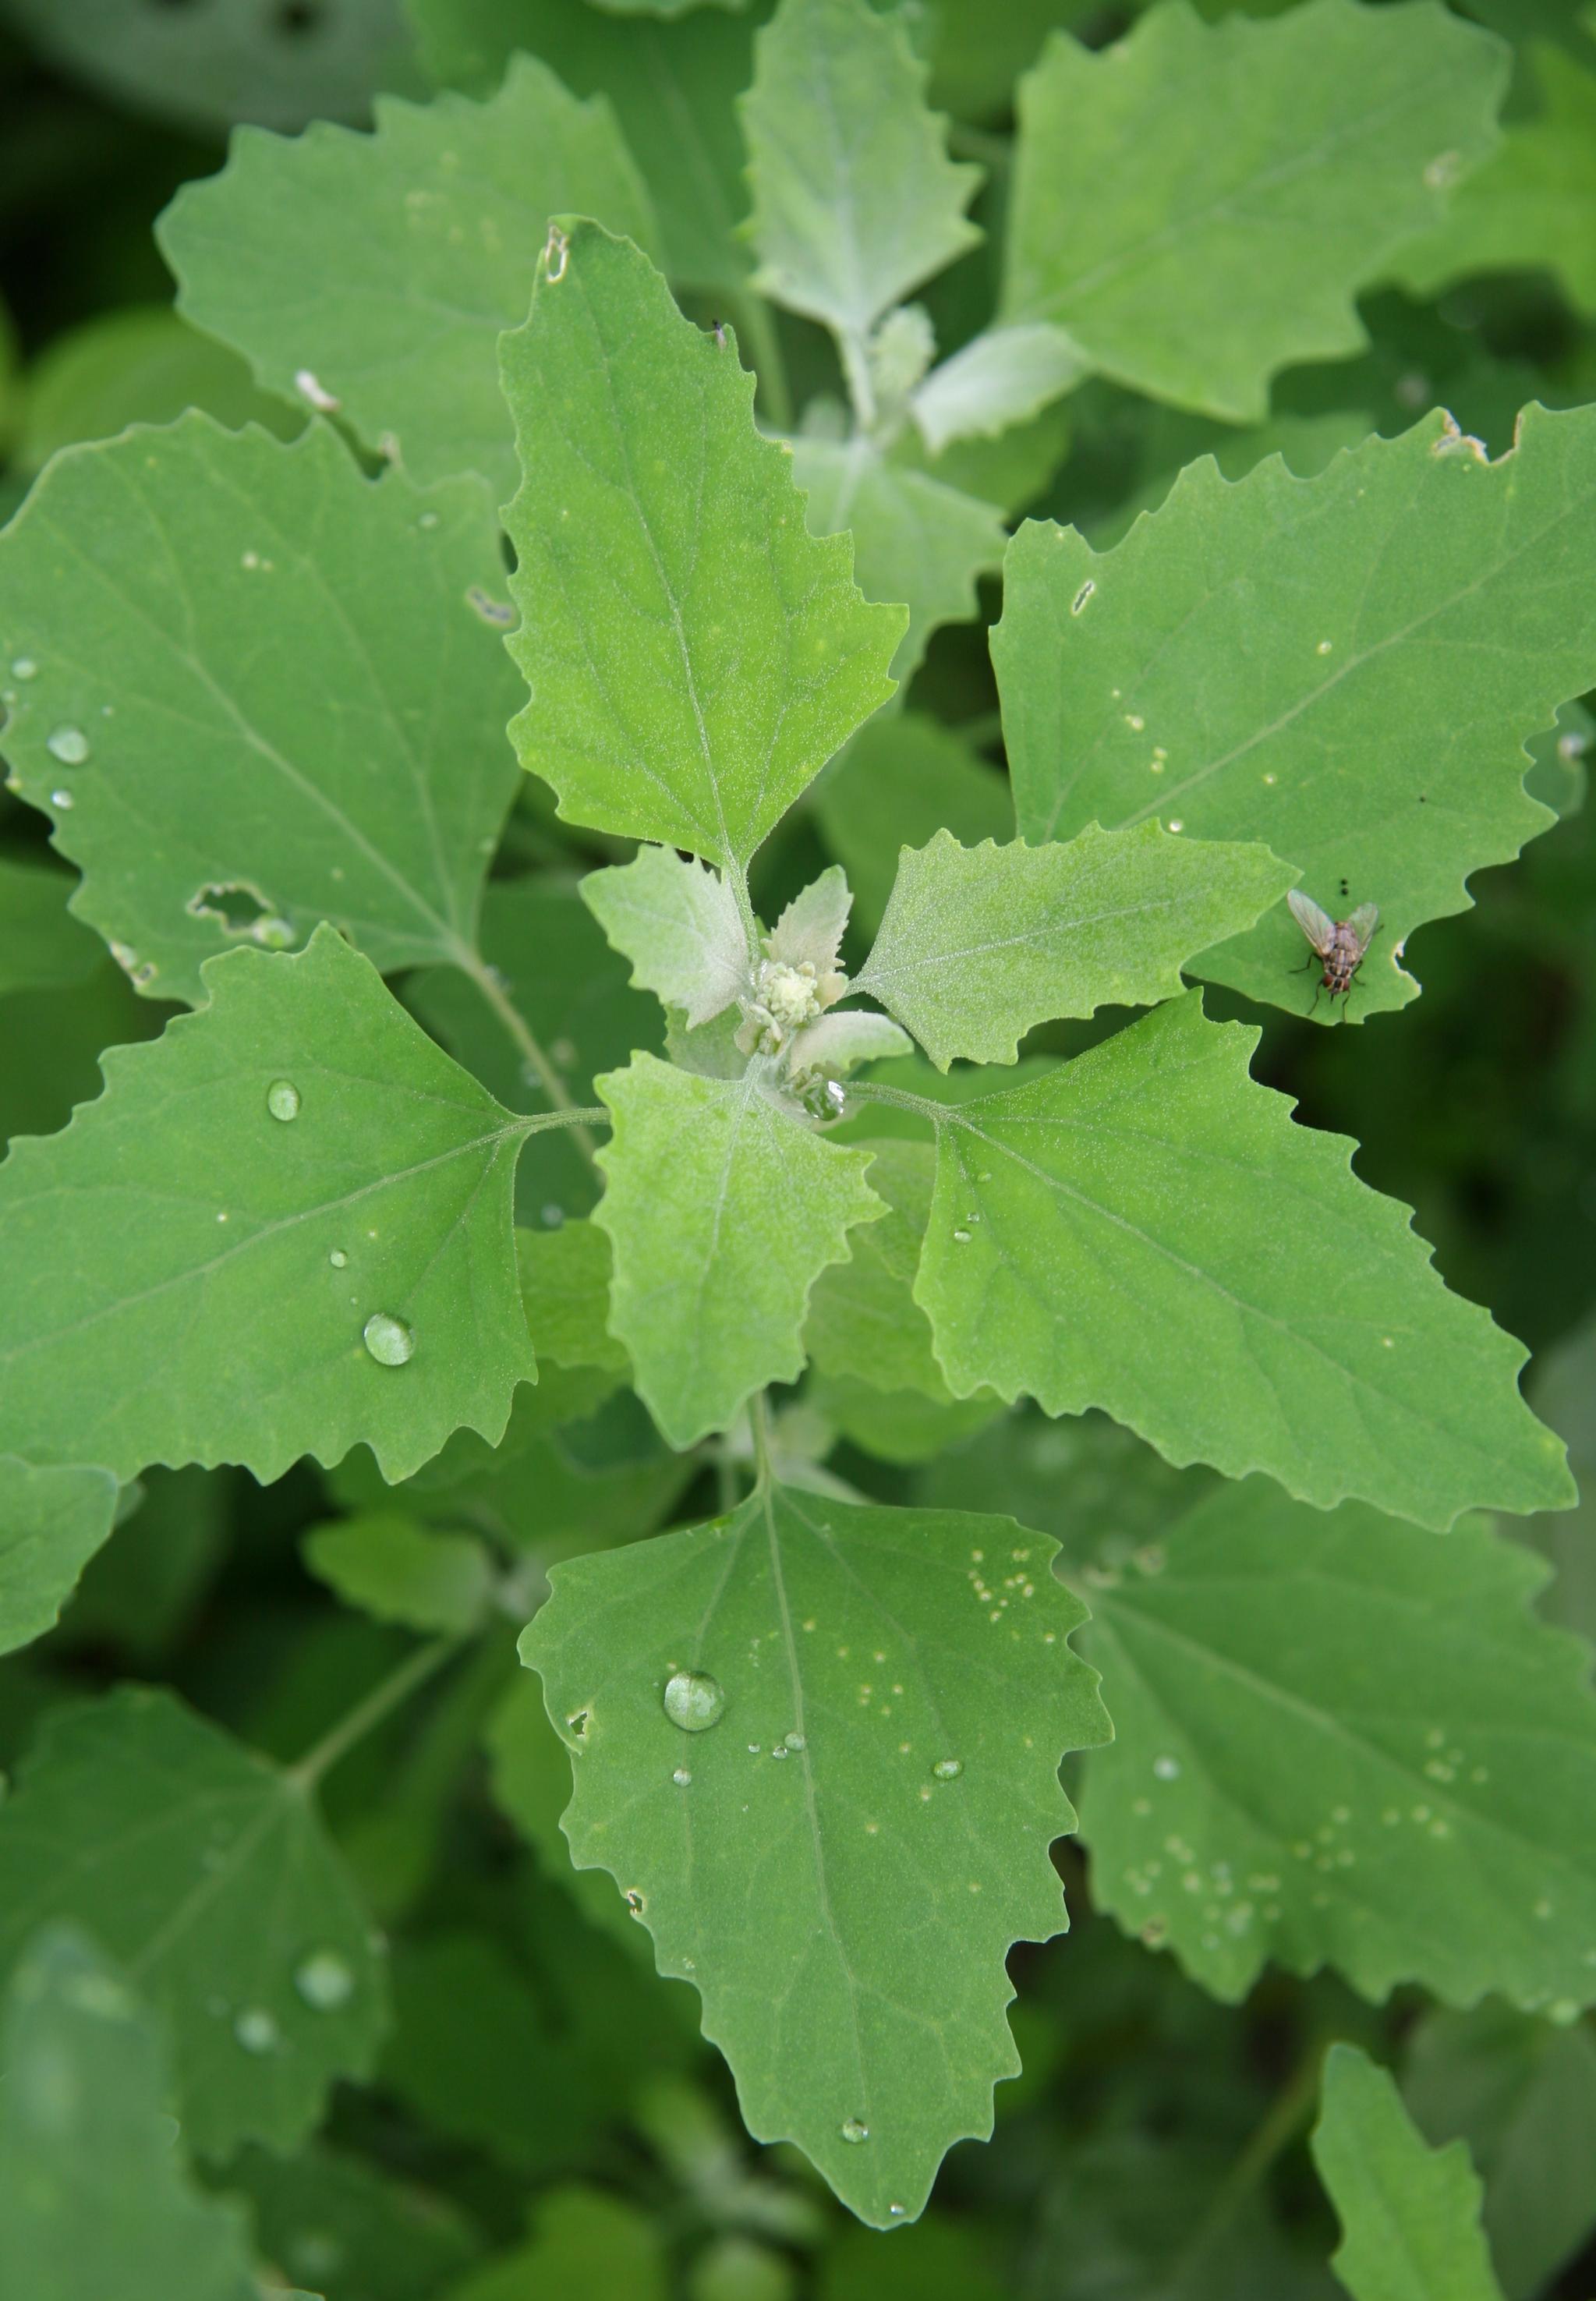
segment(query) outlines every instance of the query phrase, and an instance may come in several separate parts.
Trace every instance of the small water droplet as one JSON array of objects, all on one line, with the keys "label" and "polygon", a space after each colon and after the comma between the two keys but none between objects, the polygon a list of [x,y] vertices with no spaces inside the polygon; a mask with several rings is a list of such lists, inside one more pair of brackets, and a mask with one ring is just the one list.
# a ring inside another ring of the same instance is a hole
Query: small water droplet
[{"label": "small water droplet", "polygon": [[1161,1780],[1173,1780],[1178,1778],[1181,1769],[1178,1761],[1173,1756],[1160,1755],[1153,1761],[1152,1770],[1156,1778]]},{"label": "small water droplet", "polygon": [[540,1211],[542,1220],[546,1227],[556,1229],[562,1227],[565,1219],[564,1209],[556,1203],[551,1202],[543,1206]]},{"label": "small water droplet", "polygon": [[963,1761],[955,1756],[937,1761],[932,1768],[933,1777],[938,1780],[947,1782],[959,1778],[964,1770]]},{"label": "small water droplet", "polygon": [[1183,819],[1172,817],[1169,822],[1167,827],[1171,833],[1179,834],[1184,830]]},{"label": "small water droplet", "polygon": [[898,2202],[891,2202],[888,2208],[890,2216],[895,2218],[901,2217],[905,2214],[906,2209],[902,2204]]},{"label": "small water droplet", "polygon": [[263,2054],[277,2050],[281,2043],[281,2032],[275,2018],[266,2008],[252,2007],[241,2011],[233,2022],[233,2032],[238,2045],[250,2054]]},{"label": "small water droplet", "polygon": [[369,1317],[363,1329],[364,1345],[372,1358],[380,1364],[391,1367],[402,1366],[412,1358],[415,1347],[414,1333],[403,1322],[387,1313],[378,1312]]},{"label": "small water droplet", "polygon": [[806,1737],[802,1732],[794,1730],[787,1733],[784,1737],[786,1745],[790,1750],[801,1751],[806,1748]]},{"label": "small water droplet", "polygon": [[840,2129],[842,2139],[851,2145],[862,2144],[869,2138],[869,2128],[864,2121],[855,2117],[850,2117],[843,2121]]},{"label": "small water droplet", "polygon": [[90,756],[90,748],[87,738],[79,727],[64,724],[52,731],[46,739],[46,748],[52,756],[63,764],[76,766],[85,763]]},{"label": "small water droplet", "polygon": [[51,803],[58,811],[67,812],[71,810],[75,803],[72,794],[63,787],[52,791],[50,795]]},{"label": "small water droplet", "polygon": [[347,1252],[341,1249],[335,1248],[330,1251],[329,1261],[332,1268],[341,1269],[347,1267],[348,1258]]},{"label": "small water droplet", "polygon": [[317,2011],[332,2011],[346,2004],[354,1993],[355,1984],[353,1971],[341,1957],[330,1950],[318,1950],[308,1956],[297,1966],[293,1976],[296,1990],[307,2005]]},{"label": "small water droplet", "polygon": [[301,1099],[298,1090],[291,1082],[285,1079],[277,1079],[269,1087],[266,1100],[269,1114],[280,1122],[288,1123],[297,1119],[301,1107]]},{"label": "small water droplet", "polygon": [[961,1227],[953,1229],[952,1235],[954,1242],[959,1243],[970,1243],[971,1234],[965,1229]]},{"label": "small water droplet", "polygon": [[773,1745],[770,1753],[774,1760],[785,1760],[790,1753],[785,1743]]},{"label": "small water droplet", "polygon": [[690,1770],[683,1765],[673,1770],[672,1778],[675,1785],[681,1787],[689,1786],[692,1778]]},{"label": "small water droplet", "polygon": [[1317,643],[1316,653],[1322,657],[1327,656],[1333,652],[1333,642],[1327,639]]},{"label": "small water droplet", "polygon": [[38,666],[35,660],[26,656],[21,656],[13,659],[11,665],[12,674],[20,681],[29,681],[37,675]]},{"label": "small water droplet", "polygon": [[273,915],[267,915],[255,919],[249,931],[252,940],[262,948],[272,950],[284,950],[292,947],[295,941],[294,930],[288,920]]},{"label": "small water droplet", "polygon": [[676,1671],[666,1683],[662,1702],[667,1717],[684,1732],[701,1732],[715,1725],[725,1711],[726,1697],[723,1686],[707,1672],[684,1669]]}]

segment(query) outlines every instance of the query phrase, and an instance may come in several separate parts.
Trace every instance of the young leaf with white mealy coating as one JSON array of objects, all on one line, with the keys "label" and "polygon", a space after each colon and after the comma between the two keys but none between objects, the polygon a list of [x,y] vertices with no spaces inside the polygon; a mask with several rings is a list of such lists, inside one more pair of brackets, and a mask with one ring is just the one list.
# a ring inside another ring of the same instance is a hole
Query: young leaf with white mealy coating
[{"label": "young leaf with white mealy coating", "polygon": [[[1065,1925],[1063,1897],[1047,1848],[1074,1822],[1057,1775],[1061,1754],[1107,1737],[1094,1681],[1066,1644],[1084,1611],[1049,1574],[1056,1545],[999,1518],[858,1507],[777,1488],[757,1492],[727,1519],[555,1568],[552,1598],[522,1637],[522,1658],[542,1676],[550,1715],[572,1753],[575,1795],[564,1825],[579,1866],[609,1869],[654,1935],[659,1970],[691,1980],[704,1997],[704,2029],[731,2062],[745,2121],[758,2138],[795,2138],[856,2213],[882,2228],[919,2213],[943,2152],[959,2137],[990,2132],[992,2084],[1017,2066],[1003,2010],[1012,1993],[1003,1960],[1013,1940],[1046,1938]],[[673,1723],[666,1689],[681,1671],[699,1672],[700,1703],[677,1703],[692,1729]]]},{"label": "young leaf with white mealy coating", "polygon": [[98,1550],[111,1531],[118,1494],[117,1481],[108,1471],[89,1467],[36,1467],[13,1455],[0,1453],[0,1654],[22,1646],[52,1627],[89,1558]]},{"label": "young leaf with white mealy coating", "polygon": [[504,498],[516,480],[510,425],[497,385],[497,339],[524,318],[530,278],[552,213],[580,209],[648,246],[653,238],[649,202],[605,99],[579,104],[540,62],[519,55],[497,93],[482,105],[447,95],[424,106],[379,96],[371,136],[320,121],[292,141],[246,127],[235,135],[227,168],[215,178],[187,185],[162,220],[158,238],[180,283],[179,308],[198,326],[247,353],[263,383],[298,401],[311,387],[338,405],[370,448],[392,441],[406,470],[422,481],[472,470]]},{"label": "young leaf with white mealy coating", "polygon": [[510,584],[524,621],[509,643],[533,697],[510,731],[524,766],[552,783],[567,819],[686,849],[723,867],[745,861],[847,736],[892,692],[886,668],[906,625],[903,609],[865,604],[853,582],[848,541],[809,536],[786,453],[754,430],[752,381],[731,349],[681,317],[660,276],[636,249],[588,223],[578,222],[540,262],[531,320],[502,344],[504,385],[516,418],[523,483],[506,518],[519,565]]},{"label": "young leaf with white mealy coating", "polygon": [[1148,1004],[1180,992],[1182,964],[1220,936],[1248,927],[1288,889],[1294,873],[1261,845],[1182,841],[1146,823],[1128,832],[1104,833],[1093,824],[1069,841],[1036,848],[1018,842],[965,849],[945,830],[919,851],[906,849],[874,947],[855,986],[877,997],[914,1034],[943,1071],[957,1058],[985,1062],[1013,1062],[1024,1033],[1044,1020],[1086,1017],[1101,1006]]},{"label": "young leaf with white mealy coating", "polygon": [[631,863],[589,874],[581,883],[581,895],[612,946],[632,962],[632,982],[682,1012],[689,1027],[696,1027],[724,1010],[748,985],[751,966],[748,941],[732,888],[722,873],[661,847],[645,846]]},{"label": "young leaf with white mealy coating", "polygon": [[1260,421],[1267,412],[1267,378],[1286,363],[1348,356],[1366,345],[1352,297],[1400,243],[1444,213],[1447,188],[1491,152],[1508,58],[1501,44],[1434,5],[1382,9],[1317,0],[1263,23],[1240,14],[1206,25],[1185,0],[1165,0],[1114,47],[1093,54],[1060,31],[1018,87],[1019,121],[1001,320],[1049,323],[1063,331],[1087,364],[1133,389],[1233,422]]},{"label": "young leaf with white mealy coating", "polygon": [[915,1296],[932,1316],[938,1355],[957,1395],[988,1385],[1009,1401],[1029,1393],[1053,1416],[1100,1406],[1177,1463],[1208,1462],[1233,1477],[1263,1468],[1297,1496],[1324,1508],[1350,1495],[1440,1528],[1471,1507],[1527,1511],[1573,1499],[1562,1445],[1525,1408],[1516,1383],[1525,1352],[1478,1308],[1447,1291],[1403,1207],[1367,1189],[1350,1173],[1349,1142],[1292,1124],[1288,1100],[1255,1084],[1246,1067],[1257,1033],[1207,1021],[1194,992],[1029,1084],[940,1111],[937,1192]]},{"label": "young leaf with white mealy coating", "polygon": [[[1439,414],[1398,439],[1371,439],[1304,481],[1273,460],[1233,486],[1206,460],[1186,469],[1161,509],[1099,556],[1072,530],[1026,525],[1007,556],[1005,615],[992,639],[1021,835],[1036,841],[1067,836],[1091,821],[1121,827],[1157,816],[1201,839],[1258,839],[1299,869],[1303,891],[1329,910],[1344,879],[1352,902],[1377,902],[1383,934],[1358,976],[1353,1014],[1398,1007],[1417,992],[1399,959],[1415,926],[1467,907],[1467,874],[1512,857],[1553,817],[1522,791],[1525,740],[1553,723],[1558,706],[1596,681],[1596,409],[1525,409],[1514,450],[1492,464]],[[1314,998],[1300,937],[1283,907],[1252,932],[1203,954],[1195,970],[1268,1002],[1308,1012]]]},{"label": "young leaf with white mealy coating", "polygon": [[174,2047],[183,2128],[196,2149],[218,2157],[252,2137],[282,2152],[296,2147],[319,2119],[335,2078],[369,2075],[386,2018],[386,1982],[368,1919],[303,1786],[163,1691],[132,1687],[52,1711],[0,1811],[0,1974],[13,1970],[39,1925],[62,1919],[89,1929],[167,2020]]},{"label": "young leaf with white mealy coating", "polygon": [[232,435],[197,414],[165,430],[135,431],[57,458],[0,539],[0,652],[32,661],[0,741],[22,793],[55,820],[55,842],[85,873],[73,908],[120,947],[138,988],[196,1003],[205,958],[252,938],[280,949],[331,919],[384,971],[457,958],[472,945],[489,857],[516,785],[503,729],[518,689],[498,639],[468,604],[471,588],[503,581],[495,519],[480,486],[467,481],[422,492],[396,473],[369,482],[334,433],[320,424],[286,448],[256,430]]},{"label": "young leaf with white mealy coating", "polygon": [[1596,1803],[1596,1709],[1585,1647],[1536,1618],[1530,1602],[1546,1571],[1533,1555],[1480,1521],[1464,1521],[1442,1540],[1355,1503],[1321,1516],[1257,1479],[1217,1490],[1135,1554],[1136,1569],[1092,1575],[1089,1654],[1112,1691],[1116,1743],[1090,1760],[1080,1792],[1082,1833],[1092,1852],[1094,1899],[1127,1929],[1168,1945],[1203,1987],[1229,2002],[1243,1998],[1269,1961],[1302,1974],[1332,1965],[1370,2000],[1416,1981],[1451,2004],[1475,2004],[1485,1991],[1567,2018],[1596,1997],[1596,1846],[1567,1821]]},{"label": "young leaf with white mealy coating", "polygon": [[843,344],[845,362],[856,370],[868,333],[890,306],[980,238],[963,214],[981,171],[947,159],[943,121],[923,104],[926,69],[915,56],[901,21],[873,12],[865,0],[783,0],[773,21],[756,38],[755,84],[740,102],[754,205],[747,230],[760,259],[754,283],[775,300],[831,328]]},{"label": "young leaf with white mealy coating", "polygon": [[607,1184],[594,1219],[614,1248],[611,1327],[631,1353],[639,1390],[670,1443],[680,1449],[731,1423],[752,1394],[769,1383],[795,1379],[804,1363],[800,1335],[811,1289],[822,1268],[848,1256],[848,1230],[885,1211],[865,1179],[870,1154],[824,1142],[774,1098],[765,1062],[756,1058],[740,1079],[707,1078],[643,1056],[597,1083],[615,1131],[597,1157]]},{"label": "young leaf with white mealy coating", "polygon": [[78,1928],[51,1927],[36,1937],[13,1973],[0,2019],[0,2058],[7,2080],[0,2089],[0,2255],[16,2273],[15,2301],[67,2301],[70,2296],[112,2295],[127,2301],[253,2301],[259,2293],[239,2207],[204,2195],[186,2177],[173,2147],[166,2049],[155,2018]]},{"label": "young leaf with white mealy coating", "polygon": [[299,955],[238,951],[206,964],[207,1007],[172,1021],[159,1042],[111,1050],[104,1092],[56,1137],[20,1142],[0,1170],[0,1442],[41,1460],[99,1460],[123,1479],[151,1463],[239,1461],[268,1482],[305,1452],[330,1465],[363,1439],[392,1481],[418,1468],[462,1425],[497,1441],[517,1383],[535,1377],[511,1242],[513,1176],[519,1143],[539,1121],[514,1117],[434,1045],[391,998],[368,963],[324,926]]},{"label": "young leaf with white mealy coating", "polygon": [[1310,2140],[1314,2160],[1342,2225],[1343,2240],[1331,2264],[1352,2301],[1502,2301],[1479,2223],[1482,2188],[1461,2141],[1431,2151],[1406,2112],[1393,2079],[1354,2046],[1333,2044],[1324,2063],[1321,2117]]}]

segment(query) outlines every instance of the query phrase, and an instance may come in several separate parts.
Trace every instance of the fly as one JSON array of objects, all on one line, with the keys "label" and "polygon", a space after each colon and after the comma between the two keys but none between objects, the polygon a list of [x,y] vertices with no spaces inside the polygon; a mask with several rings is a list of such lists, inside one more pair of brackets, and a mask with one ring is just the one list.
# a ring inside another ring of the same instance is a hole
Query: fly
[{"label": "fly", "polygon": [[1359,905],[1344,923],[1333,920],[1317,904],[1297,889],[1288,890],[1286,899],[1293,916],[1323,967],[1320,983],[1315,993],[1315,1007],[1321,989],[1329,992],[1332,999],[1349,994],[1377,925],[1380,912],[1374,903]]}]

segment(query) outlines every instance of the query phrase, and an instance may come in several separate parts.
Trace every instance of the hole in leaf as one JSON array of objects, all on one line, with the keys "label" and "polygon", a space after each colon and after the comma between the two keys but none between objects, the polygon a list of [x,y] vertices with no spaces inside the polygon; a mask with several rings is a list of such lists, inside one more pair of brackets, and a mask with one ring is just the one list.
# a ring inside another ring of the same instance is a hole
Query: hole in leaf
[{"label": "hole in leaf", "polygon": [[186,907],[192,916],[214,918],[231,934],[249,934],[260,919],[273,913],[276,908],[258,888],[244,883],[204,886],[190,898]]}]

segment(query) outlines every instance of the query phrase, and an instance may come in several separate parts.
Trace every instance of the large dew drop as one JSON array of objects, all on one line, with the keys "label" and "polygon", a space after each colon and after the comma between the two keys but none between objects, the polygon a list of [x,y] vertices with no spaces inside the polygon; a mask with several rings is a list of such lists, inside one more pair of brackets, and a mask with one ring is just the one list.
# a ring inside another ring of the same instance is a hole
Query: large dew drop
[{"label": "large dew drop", "polygon": [[331,1950],[319,1950],[305,1957],[294,1971],[294,1985],[301,1999],[314,2011],[333,2011],[346,2004],[354,1993],[355,1978],[347,1963]]},{"label": "large dew drop", "polygon": [[717,1724],[726,1707],[725,1691],[714,1677],[702,1671],[682,1669],[674,1673],[665,1686],[663,1700],[664,1711],[673,1724],[687,1732],[701,1732]]},{"label": "large dew drop", "polygon": [[46,749],[53,757],[63,764],[70,766],[82,765],[88,759],[90,748],[88,740],[80,729],[73,725],[67,724],[55,728],[46,738]]},{"label": "large dew drop", "polygon": [[287,1123],[297,1118],[301,1106],[299,1090],[287,1079],[278,1079],[272,1084],[267,1093],[267,1108],[272,1118]]},{"label": "large dew drop", "polygon": [[869,2129],[865,2122],[856,2117],[849,2117],[841,2123],[840,2135],[844,2141],[851,2145],[862,2144],[869,2138]]},{"label": "large dew drop", "polygon": [[373,1360],[385,1366],[398,1367],[407,1362],[414,1354],[415,1344],[413,1331],[400,1320],[384,1312],[372,1314],[365,1323],[363,1333],[365,1348]]}]

